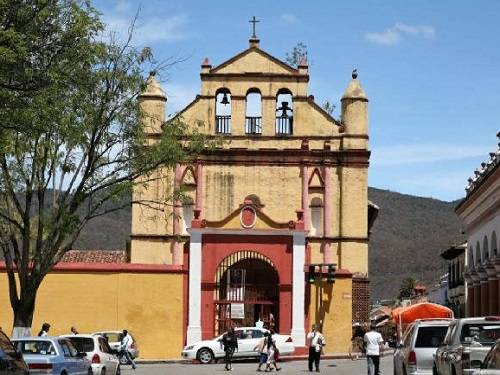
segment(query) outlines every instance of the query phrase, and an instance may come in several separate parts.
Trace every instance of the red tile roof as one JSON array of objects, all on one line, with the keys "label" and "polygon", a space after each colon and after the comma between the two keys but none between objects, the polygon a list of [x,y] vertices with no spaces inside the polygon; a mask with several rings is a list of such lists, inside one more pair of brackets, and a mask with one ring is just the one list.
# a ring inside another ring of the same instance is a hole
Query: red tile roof
[{"label": "red tile roof", "polygon": [[125,250],[70,250],[65,254],[61,260],[62,263],[127,263],[127,258]]}]

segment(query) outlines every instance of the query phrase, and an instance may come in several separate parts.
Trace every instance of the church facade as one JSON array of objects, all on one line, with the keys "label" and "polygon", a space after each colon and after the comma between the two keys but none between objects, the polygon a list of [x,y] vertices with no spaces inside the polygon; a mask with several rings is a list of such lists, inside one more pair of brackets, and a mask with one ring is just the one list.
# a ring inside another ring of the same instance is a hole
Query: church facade
[{"label": "church facade", "polygon": [[[176,190],[182,191],[182,196],[159,209],[138,204],[133,204],[130,263],[160,265],[182,270],[182,299],[168,302],[181,304],[183,313],[178,317],[184,345],[214,337],[231,325],[252,326],[259,320],[281,333],[291,334],[296,348],[304,348],[307,329],[313,323],[320,324],[329,344],[327,352],[347,352],[350,344],[352,323],[368,320],[368,249],[369,231],[378,209],[367,200],[367,181],[370,152],[368,146],[368,99],[354,72],[341,101],[341,120],[336,119],[323,109],[308,92],[308,61],[302,60],[295,69],[262,50],[258,39],[252,38],[247,49],[215,67],[206,58],[201,65],[201,90],[198,96],[171,121],[182,120],[193,130],[224,141],[221,146],[203,153],[191,164],[176,166],[174,171],[157,171],[158,179],[134,191],[134,201],[169,201]],[[159,137],[164,125],[167,96],[152,74],[146,90],[139,99],[145,114],[144,124],[150,143]]]}]

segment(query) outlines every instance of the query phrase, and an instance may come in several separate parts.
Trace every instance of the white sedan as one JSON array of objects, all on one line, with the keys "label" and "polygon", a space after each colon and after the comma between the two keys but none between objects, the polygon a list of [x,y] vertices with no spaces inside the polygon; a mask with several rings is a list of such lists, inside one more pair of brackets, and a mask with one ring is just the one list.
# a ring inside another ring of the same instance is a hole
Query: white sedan
[{"label": "white sedan", "polygon": [[67,335],[61,336],[70,340],[79,352],[85,352],[87,357],[91,361],[92,371],[93,375],[120,375],[120,364],[119,360],[113,352],[105,338],[97,335],[78,334],[76,335]]},{"label": "white sedan", "polygon": [[[220,340],[223,336],[221,335],[213,339],[201,341],[191,345],[186,346],[182,352],[183,359],[197,359],[204,364],[210,363],[214,359],[223,358],[225,354],[221,346]],[[235,329],[238,340],[238,351],[234,353],[234,357],[259,357],[259,352],[253,351],[267,330],[254,327],[241,327]],[[273,334],[273,337],[276,341],[277,348],[279,349],[281,355],[288,355],[293,354],[294,350],[293,340],[290,335]]]}]

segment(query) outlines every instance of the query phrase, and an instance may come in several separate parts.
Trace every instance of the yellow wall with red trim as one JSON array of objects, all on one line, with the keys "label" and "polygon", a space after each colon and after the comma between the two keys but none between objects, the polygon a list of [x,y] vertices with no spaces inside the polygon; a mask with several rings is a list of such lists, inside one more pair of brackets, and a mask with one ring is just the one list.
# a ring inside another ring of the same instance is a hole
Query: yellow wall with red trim
[{"label": "yellow wall with red trim", "polygon": [[[44,321],[51,324],[51,334],[55,335],[68,334],[71,326],[76,326],[80,333],[90,333],[102,330],[120,330],[126,328],[137,338],[141,359],[179,358],[183,345],[183,274],[152,273],[56,272],[48,275],[42,284],[38,294],[32,332],[36,334]],[[9,299],[7,277],[5,271],[0,271],[0,326],[5,332],[10,333],[13,317]]]}]

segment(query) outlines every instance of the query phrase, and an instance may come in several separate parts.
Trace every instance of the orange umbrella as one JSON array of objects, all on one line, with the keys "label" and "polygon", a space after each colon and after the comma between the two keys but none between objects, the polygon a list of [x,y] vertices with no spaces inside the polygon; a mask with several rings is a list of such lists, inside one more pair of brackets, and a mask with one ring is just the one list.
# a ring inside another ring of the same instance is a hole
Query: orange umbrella
[{"label": "orange umbrella", "polygon": [[453,311],[450,309],[444,306],[432,303],[425,302],[412,305],[405,307],[397,308],[392,311],[392,318],[396,323],[401,324],[408,324],[412,322],[417,319],[447,318],[453,318]]}]

